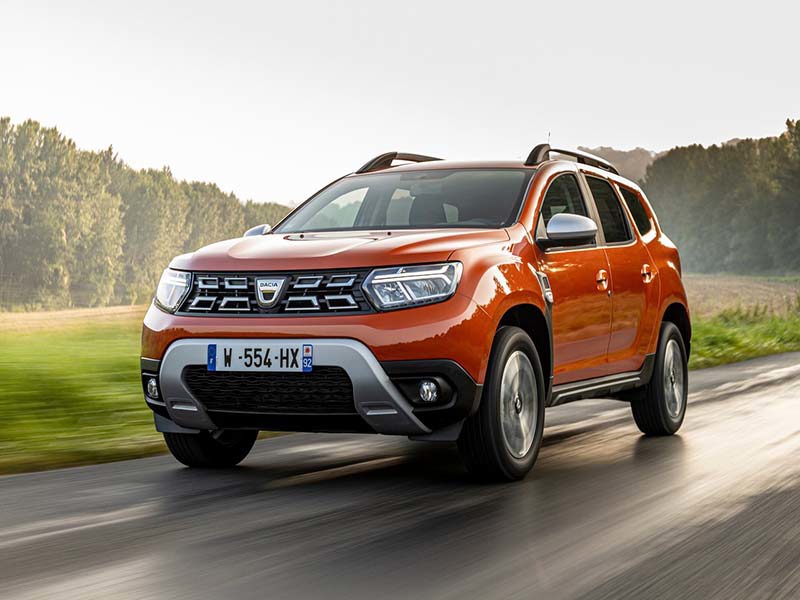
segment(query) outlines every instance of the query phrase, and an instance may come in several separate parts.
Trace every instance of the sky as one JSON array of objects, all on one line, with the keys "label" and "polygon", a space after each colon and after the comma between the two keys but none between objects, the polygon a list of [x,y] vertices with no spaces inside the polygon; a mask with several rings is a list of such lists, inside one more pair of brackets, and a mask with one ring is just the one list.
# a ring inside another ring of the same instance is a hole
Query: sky
[{"label": "sky", "polygon": [[29,118],[57,128],[86,150],[113,147],[122,159],[135,168],[169,166],[178,179],[211,181],[242,198],[296,204],[336,177],[352,171],[380,152],[398,150],[456,159],[523,158],[536,143],[547,141],[562,147],[605,146],[659,150],[692,143],[712,144],[730,139],[780,134],[786,117],[800,118],[800,44],[796,28],[800,11],[798,2],[645,2],[503,2],[429,1],[368,2],[102,1],[0,1],[0,114],[17,123]]}]

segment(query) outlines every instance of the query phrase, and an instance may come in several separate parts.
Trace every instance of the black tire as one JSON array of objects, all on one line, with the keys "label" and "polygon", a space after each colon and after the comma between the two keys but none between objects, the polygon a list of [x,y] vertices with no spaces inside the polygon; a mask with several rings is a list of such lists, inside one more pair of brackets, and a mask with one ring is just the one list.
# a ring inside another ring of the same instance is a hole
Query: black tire
[{"label": "black tire", "polygon": [[[649,436],[662,436],[674,434],[681,426],[685,416],[688,394],[688,364],[687,355],[683,339],[677,326],[670,322],[663,322],[661,326],[658,346],[653,373],[649,383],[631,396],[631,407],[634,419],[641,432]],[[674,369],[670,369],[670,360],[679,360]],[[677,396],[681,396],[678,403],[674,402]]]},{"label": "black tire", "polygon": [[[481,479],[513,481],[523,479],[534,465],[541,445],[544,422],[545,391],[543,371],[536,348],[531,339],[522,329],[515,327],[501,327],[496,334],[491,353],[482,398],[478,411],[466,421],[458,441],[459,450],[469,471]],[[512,406],[521,423],[535,418],[535,423],[525,430],[532,432],[529,448],[522,453],[528,442],[528,436],[518,437],[504,433],[501,413],[509,415]],[[507,375],[507,390],[515,395],[506,398],[506,405],[503,409],[502,381],[507,362],[512,369],[511,361],[518,369],[516,379],[512,374]],[[527,391],[528,396],[522,396],[509,385],[512,380],[520,384],[520,391]],[[516,445],[520,450],[517,457],[509,446]],[[528,363],[519,355],[518,351],[523,353]]]},{"label": "black tire", "polygon": [[217,432],[202,432],[195,434],[169,433],[165,432],[163,435],[167,446],[174,457],[186,466],[196,468],[222,468],[235,466],[248,455],[256,440],[259,431],[241,430],[226,430]]}]

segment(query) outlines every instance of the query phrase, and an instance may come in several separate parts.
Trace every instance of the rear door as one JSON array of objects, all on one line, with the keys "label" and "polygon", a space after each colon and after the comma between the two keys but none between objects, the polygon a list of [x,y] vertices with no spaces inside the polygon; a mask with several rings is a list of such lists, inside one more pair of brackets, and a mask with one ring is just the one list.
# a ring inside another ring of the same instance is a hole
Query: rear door
[{"label": "rear door", "polygon": [[[611,300],[608,294],[609,278],[609,267],[604,249],[597,244],[575,248],[551,248],[544,252],[541,269],[548,276],[554,300],[552,304],[554,380],[555,385],[592,378],[605,374],[611,321]],[[546,238],[546,226],[552,216],[559,213],[571,213],[596,218],[582,194],[576,173],[565,173],[556,177],[547,188],[536,223],[536,239]]]},{"label": "rear door", "polygon": [[644,362],[658,310],[659,285],[657,275],[645,243],[635,227],[614,186],[603,177],[585,172],[585,180],[595,204],[603,234],[610,275],[611,309],[612,313],[610,334],[607,353],[607,375],[639,370]]}]

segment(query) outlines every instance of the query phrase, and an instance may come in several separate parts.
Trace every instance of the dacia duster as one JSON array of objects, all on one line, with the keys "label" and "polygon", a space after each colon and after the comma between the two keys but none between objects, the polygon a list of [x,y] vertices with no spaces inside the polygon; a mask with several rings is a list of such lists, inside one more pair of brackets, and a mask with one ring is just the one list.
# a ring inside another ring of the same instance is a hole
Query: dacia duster
[{"label": "dacia duster", "polygon": [[141,366],[144,396],[173,456],[192,468],[234,466],[250,452],[259,431],[368,432],[407,436],[416,440],[457,442],[468,469],[486,479],[522,479],[535,462],[543,436],[544,408],[584,398],[614,398],[630,402],[635,423],[646,435],[670,435],[682,425],[687,401],[687,366],[691,328],[678,251],[662,230],[642,190],[600,157],[541,144],[522,162],[450,162],[416,154],[387,153],[323,188],[271,229],[267,224],[253,228],[240,238],[220,242],[175,258],[165,270],[144,321]]}]

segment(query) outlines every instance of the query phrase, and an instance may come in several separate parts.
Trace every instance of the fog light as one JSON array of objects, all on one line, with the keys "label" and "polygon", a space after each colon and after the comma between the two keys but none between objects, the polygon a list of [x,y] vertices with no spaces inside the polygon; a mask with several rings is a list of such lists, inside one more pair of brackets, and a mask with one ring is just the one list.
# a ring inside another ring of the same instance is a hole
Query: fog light
[{"label": "fog light", "polygon": [[420,381],[419,388],[419,398],[421,402],[428,403],[436,402],[439,395],[439,390],[438,385],[434,380],[427,379]]},{"label": "fog light", "polygon": [[158,386],[156,378],[151,378],[147,380],[146,389],[146,393],[150,398],[157,399],[159,398]]}]

